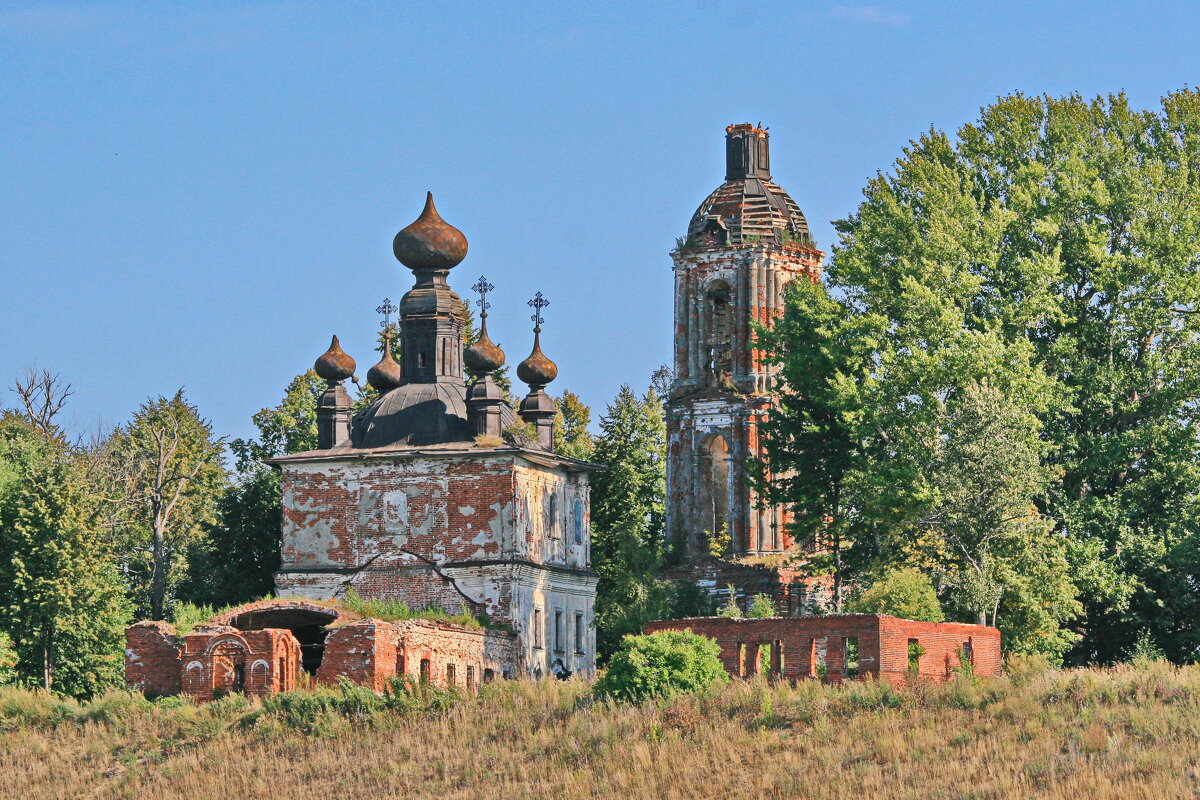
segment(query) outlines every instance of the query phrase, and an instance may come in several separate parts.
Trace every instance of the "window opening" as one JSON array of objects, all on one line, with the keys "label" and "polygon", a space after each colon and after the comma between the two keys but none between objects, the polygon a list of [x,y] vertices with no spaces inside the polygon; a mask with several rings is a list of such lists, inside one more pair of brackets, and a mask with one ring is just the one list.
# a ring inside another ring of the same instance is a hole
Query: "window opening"
[{"label": "window opening", "polygon": [[535,649],[543,649],[543,630],[542,611],[536,608],[533,613],[533,634],[534,640],[533,645]]},{"label": "window opening", "polygon": [[456,666],[452,664],[448,664],[446,667],[446,683],[448,688],[453,688],[457,685],[456,680]]},{"label": "window opening", "polygon": [[422,684],[428,684],[430,680],[430,659],[421,659],[419,667],[420,670],[419,675],[419,679]]},{"label": "window opening", "polygon": [[851,679],[859,677],[859,648],[858,637],[844,637],[843,641],[844,645],[843,653],[846,677]]},{"label": "window opening", "polygon": [[810,640],[810,675],[819,679],[825,681],[827,677],[827,665],[826,661],[828,646],[828,639],[823,637]]},{"label": "window opening", "polygon": [[554,652],[560,653],[564,652],[563,633],[562,627],[563,619],[563,612],[560,610],[555,610],[554,615]]},{"label": "window opening", "polygon": [[575,653],[582,656],[585,652],[585,637],[584,614],[578,611],[575,615]]},{"label": "window opening", "polygon": [[920,659],[925,653],[924,649],[917,638],[910,638],[908,641],[908,648],[907,652],[908,662],[908,671],[915,674],[920,672]]},{"label": "window opening", "polygon": [[583,506],[581,500],[576,500],[574,504],[574,540],[575,544],[583,544]]},{"label": "window opening", "polygon": [[469,692],[475,692],[475,667],[468,665],[466,668],[466,687]]}]

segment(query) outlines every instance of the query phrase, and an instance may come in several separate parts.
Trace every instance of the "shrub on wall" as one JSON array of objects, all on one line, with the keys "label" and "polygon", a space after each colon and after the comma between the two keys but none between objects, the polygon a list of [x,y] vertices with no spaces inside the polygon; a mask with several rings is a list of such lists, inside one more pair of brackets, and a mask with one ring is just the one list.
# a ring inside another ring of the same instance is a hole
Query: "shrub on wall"
[{"label": "shrub on wall", "polygon": [[650,698],[665,699],[683,693],[700,691],[726,683],[730,679],[719,659],[720,647],[714,640],[686,631],[662,631],[653,634],[625,636],[618,651],[611,657],[608,668],[595,687],[596,694],[628,702],[640,702]]}]

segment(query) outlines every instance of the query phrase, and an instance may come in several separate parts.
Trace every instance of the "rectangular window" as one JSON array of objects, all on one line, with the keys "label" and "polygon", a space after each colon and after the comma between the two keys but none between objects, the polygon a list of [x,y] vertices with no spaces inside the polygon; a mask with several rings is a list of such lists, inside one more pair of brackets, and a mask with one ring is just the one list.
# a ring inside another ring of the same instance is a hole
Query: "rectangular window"
[{"label": "rectangular window", "polygon": [[969,638],[963,645],[962,649],[963,659],[966,665],[974,665],[973,650],[973,640]]},{"label": "rectangular window", "polygon": [[920,658],[925,652],[918,639],[911,637],[908,641],[908,671],[915,674],[920,672]]},{"label": "rectangular window", "polygon": [[580,500],[576,500],[574,504],[573,524],[574,532],[574,540],[575,544],[583,544],[583,505]]},{"label": "rectangular window", "polygon": [[843,637],[844,646],[843,651],[845,676],[848,678],[857,678],[859,674],[859,662],[858,637]]},{"label": "rectangular window", "polygon": [[532,622],[533,632],[533,645],[535,649],[543,649],[543,622],[541,609],[534,609]]},{"label": "rectangular window", "polygon": [[469,692],[473,693],[475,690],[475,668],[472,666],[466,666],[466,687]]},{"label": "rectangular window", "polygon": [[584,621],[584,614],[581,612],[576,612],[575,617],[575,654],[582,655],[586,652],[585,643],[586,631]]},{"label": "rectangular window", "polygon": [[559,653],[564,652],[564,647],[563,616],[563,612],[556,609],[554,613],[554,652]]},{"label": "rectangular window", "polygon": [[430,659],[421,659],[419,668],[420,670],[419,677],[421,684],[428,684],[430,680]]},{"label": "rectangular window", "polygon": [[452,664],[448,664],[446,667],[446,683],[448,688],[452,688],[456,686],[456,666]]}]

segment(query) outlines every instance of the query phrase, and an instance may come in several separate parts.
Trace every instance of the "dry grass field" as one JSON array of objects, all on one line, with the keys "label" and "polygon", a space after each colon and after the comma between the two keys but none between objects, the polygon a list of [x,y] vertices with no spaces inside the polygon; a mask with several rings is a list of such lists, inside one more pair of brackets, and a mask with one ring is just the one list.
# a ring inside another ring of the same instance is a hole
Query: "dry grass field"
[{"label": "dry grass field", "polygon": [[592,702],[583,683],[494,684],[482,698],[399,711],[357,709],[352,697],[335,710],[250,704],[236,696],[200,709],[173,701],[148,704],[127,693],[115,693],[83,706],[55,703],[40,694],[0,690],[0,798],[172,798],[238,800],[245,798],[689,798],[886,798],[1127,800],[1131,798],[1195,798],[1200,795],[1200,668],[1151,663],[1107,669],[1047,671],[1027,663],[999,680],[896,689],[871,683],[828,688],[809,681],[796,686],[737,682],[712,695],[632,708]]}]

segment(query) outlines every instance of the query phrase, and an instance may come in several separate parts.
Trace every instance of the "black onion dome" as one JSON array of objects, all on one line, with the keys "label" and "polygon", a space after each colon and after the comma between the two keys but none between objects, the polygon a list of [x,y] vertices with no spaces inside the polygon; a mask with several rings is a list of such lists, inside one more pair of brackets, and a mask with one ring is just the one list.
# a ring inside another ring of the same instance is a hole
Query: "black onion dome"
[{"label": "black onion dome", "polygon": [[481,330],[479,339],[463,352],[463,362],[468,369],[480,374],[489,373],[503,366],[506,359],[505,352],[488,337],[485,323]]},{"label": "black onion dome", "polygon": [[557,377],[558,371],[557,365],[542,353],[540,346],[540,337],[536,332],[533,350],[530,355],[517,366],[517,375],[521,381],[532,386],[544,386],[552,381]]},{"label": "black onion dome", "polygon": [[389,392],[400,385],[402,378],[402,371],[400,365],[394,360],[389,346],[385,348],[380,361],[367,372],[367,380],[370,385],[382,394]]},{"label": "black onion dome", "polygon": [[334,335],[328,350],[317,359],[313,367],[314,371],[323,379],[334,382],[344,380],[353,376],[356,365],[355,360],[341,349],[338,337]]},{"label": "black onion dome", "polygon": [[414,270],[450,270],[465,258],[468,246],[466,238],[462,232],[442,219],[436,210],[431,192],[428,192],[425,206],[420,216],[396,235],[393,244],[394,255],[405,266]]},{"label": "black onion dome", "polygon": [[354,422],[352,437],[354,447],[369,448],[420,446],[473,441],[474,435],[468,420],[465,394],[467,388],[460,382],[424,382],[405,384],[387,393],[366,410]]}]

